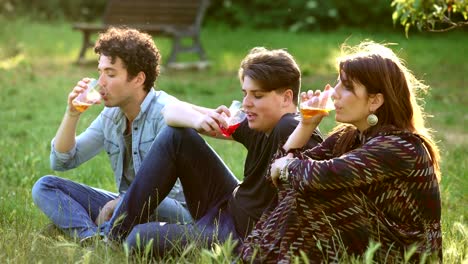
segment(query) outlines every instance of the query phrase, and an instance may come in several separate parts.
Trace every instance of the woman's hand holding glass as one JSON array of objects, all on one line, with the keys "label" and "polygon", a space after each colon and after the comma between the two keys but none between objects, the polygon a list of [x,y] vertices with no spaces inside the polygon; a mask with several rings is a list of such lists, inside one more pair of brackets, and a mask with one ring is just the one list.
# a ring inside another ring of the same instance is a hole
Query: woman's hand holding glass
[{"label": "woman's hand holding glass", "polygon": [[330,111],[335,109],[332,97],[334,90],[328,83],[323,91],[318,90],[314,91],[310,90],[306,92],[301,92],[301,102],[300,107],[301,117],[301,122],[304,124],[317,124],[321,121],[324,116],[328,116],[329,112]]}]

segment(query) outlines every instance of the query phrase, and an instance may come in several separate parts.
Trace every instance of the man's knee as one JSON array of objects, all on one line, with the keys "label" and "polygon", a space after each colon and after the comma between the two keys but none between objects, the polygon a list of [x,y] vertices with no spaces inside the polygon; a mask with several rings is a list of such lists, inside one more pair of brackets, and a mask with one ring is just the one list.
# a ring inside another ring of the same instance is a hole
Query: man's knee
[{"label": "man's knee", "polygon": [[160,222],[177,223],[189,223],[193,221],[193,219],[189,212],[187,208],[178,201],[170,197],[166,197],[159,205],[156,212],[156,221]]},{"label": "man's knee", "polygon": [[183,233],[179,229],[184,228],[176,224],[169,224],[158,222],[152,222],[141,224],[135,226],[127,237],[125,243],[132,254],[140,254],[146,251],[148,247],[151,247],[153,257],[160,257],[173,248],[181,238]]},{"label": "man's knee", "polygon": [[176,140],[182,140],[188,138],[196,137],[200,137],[198,133],[195,129],[191,128],[178,127],[166,126],[161,132],[159,136],[163,138],[165,140],[169,139]]},{"label": "man's knee", "polygon": [[54,187],[53,185],[54,180],[58,177],[51,175],[47,175],[40,178],[40,179],[36,181],[32,188],[32,195],[33,201],[37,204],[43,192],[46,190]]},{"label": "man's knee", "polygon": [[[184,152],[185,148],[190,147],[192,148],[197,145],[202,144],[205,142],[195,129],[191,128],[182,128],[176,127],[166,126],[159,134],[155,143],[157,152],[161,151],[161,149],[174,151],[173,155],[177,155],[180,152]],[[160,153],[156,154],[159,155]]]}]

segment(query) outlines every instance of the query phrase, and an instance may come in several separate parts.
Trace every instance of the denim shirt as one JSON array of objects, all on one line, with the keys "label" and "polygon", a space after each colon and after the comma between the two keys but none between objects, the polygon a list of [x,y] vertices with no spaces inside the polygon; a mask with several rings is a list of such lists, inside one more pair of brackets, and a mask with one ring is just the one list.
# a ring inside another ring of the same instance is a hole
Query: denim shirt
[{"label": "denim shirt", "polygon": [[[50,159],[52,170],[63,171],[75,168],[92,158],[104,150],[109,157],[114,174],[117,188],[122,195],[128,188],[123,177],[123,165],[125,145],[124,138],[124,132],[126,128],[127,119],[119,107],[105,107],[100,114],[83,133],[76,137],[76,144],[69,152],[61,153],[55,150],[54,143],[55,137],[52,141]],[[135,176],[142,162],[159,133],[166,125],[161,111],[166,104],[177,101],[176,98],[162,91],[157,91],[151,89],[142,103],[140,112],[132,124],[132,155],[134,164]],[[168,196],[182,202],[186,202],[179,179]]]}]

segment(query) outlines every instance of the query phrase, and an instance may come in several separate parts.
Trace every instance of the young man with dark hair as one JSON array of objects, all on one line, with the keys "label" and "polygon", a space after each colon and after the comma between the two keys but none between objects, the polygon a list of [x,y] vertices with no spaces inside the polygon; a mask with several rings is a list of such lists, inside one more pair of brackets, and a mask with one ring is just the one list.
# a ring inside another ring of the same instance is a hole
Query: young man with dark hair
[{"label": "young man with dark hair", "polygon": [[[99,226],[110,218],[118,201],[127,190],[141,166],[152,144],[166,125],[161,112],[166,104],[178,100],[162,91],[154,91],[153,86],[159,74],[160,54],[150,35],[132,29],[120,28],[111,28],[99,36],[94,49],[99,56],[98,70],[101,99],[105,106],[101,113],[84,132],[76,136],[76,128],[82,113],[71,103],[89,84],[90,78],[82,78],[68,95],[68,107],[55,137],[52,141],[50,158],[52,169],[60,171],[72,169],[91,159],[104,150],[109,156],[119,194],[113,193],[74,182],[70,180],[50,175],[40,178],[33,187],[32,196],[35,203],[52,221],[54,225],[69,235],[83,240],[94,236],[99,230]],[[185,206],[185,199],[179,182],[176,182],[167,198],[162,201],[156,212],[156,216],[159,221],[178,222],[192,219]],[[98,171],[90,177],[102,176]]]},{"label": "young man with dark hair", "polygon": [[[197,241],[210,244],[215,241],[224,242],[230,235],[237,239],[243,239],[250,231],[276,193],[276,188],[264,180],[272,156],[283,142],[284,143],[297,124],[296,115],[301,76],[299,68],[291,55],[283,50],[268,50],[264,48],[253,48],[241,63],[239,74],[243,95],[243,109],[247,116],[230,138],[242,144],[248,151],[244,167],[244,179],[240,183],[220,158],[208,145],[197,132],[216,137],[225,138],[221,135],[220,126],[227,126],[223,113],[229,116],[229,111],[224,105],[213,110],[181,102],[166,105],[163,115],[168,125],[154,143],[136,178],[108,224],[107,239],[119,241],[125,239],[131,249],[137,249],[138,245],[145,246],[153,238],[153,253],[157,256],[163,256],[177,244],[183,245],[192,241]],[[159,200],[166,196],[178,178],[181,181],[189,211],[196,222],[186,225],[148,222],[148,212],[157,206]],[[313,146],[322,141],[320,134],[316,133],[310,139],[308,146]]]}]

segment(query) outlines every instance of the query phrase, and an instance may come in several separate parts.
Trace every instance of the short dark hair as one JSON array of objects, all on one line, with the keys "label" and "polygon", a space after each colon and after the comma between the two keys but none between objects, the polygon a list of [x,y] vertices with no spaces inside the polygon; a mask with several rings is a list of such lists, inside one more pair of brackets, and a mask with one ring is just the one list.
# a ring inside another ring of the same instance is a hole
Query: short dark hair
[{"label": "short dark hair", "polygon": [[239,77],[242,82],[246,75],[258,83],[263,90],[268,91],[284,91],[290,88],[293,92],[293,101],[297,106],[298,100],[298,96],[300,91],[301,81],[301,73],[299,68],[292,55],[283,49],[269,50],[263,47],[254,47],[242,61],[239,70]]},{"label": "short dark hair", "polygon": [[153,86],[160,72],[160,63],[161,55],[152,38],[149,34],[144,33],[134,29],[123,27],[111,27],[105,32],[100,34],[94,48],[95,53],[99,55],[109,56],[111,58],[111,62],[114,63],[117,57],[122,60],[127,70],[129,80],[133,79],[139,72],[144,72],[146,77],[144,85],[145,91],[149,91]]}]

